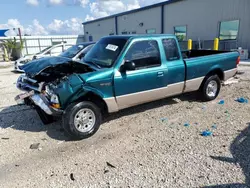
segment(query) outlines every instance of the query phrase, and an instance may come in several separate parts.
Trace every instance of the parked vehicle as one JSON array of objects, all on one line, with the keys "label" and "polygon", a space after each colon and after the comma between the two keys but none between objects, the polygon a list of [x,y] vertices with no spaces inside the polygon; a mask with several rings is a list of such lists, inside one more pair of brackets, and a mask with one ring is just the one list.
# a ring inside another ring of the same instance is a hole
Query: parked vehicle
[{"label": "parked vehicle", "polygon": [[19,68],[23,65],[26,64],[32,60],[37,59],[44,57],[58,56],[56,55],[58,55],[71,46],[73,46],[63,43],[59,43],[61,44],[52,45],[35,54],[30,55],[26,55],[22,57],[15,61],[14,67],[15,71],[19,72],[23,72],[24,71]]},{"label": "parked vehicle", "polygon": [[230,52],[206,50],[193,50],[182,52],[186,59],[183,59],[176,37],[172,35],[163,35],[129,36],[125,36],[111,36],[105,37],[98,41],[85,57],[83,63],[68,61],[58,63],[51,61],[45,65],[37,66],[33,66],[23,65],[26,75],[19,78],[17,82],[17,87],[26,93],[16,96],[17,101],[24,100],[26,104],[35,106],[42,121],[46,124],[51,122],[54,116],[62,117],[64,128],[69,135],[80,140],[91,136],[98,130],[102,120],[103,114],[116,112],[126,108],[171,96],[194,91],[199,91],[201,96],[206,102],[214,99],[218,96],[221,86],[221,81],[226,80],[235,75],[239,61],[239,52]]},{"label": "parked vehicle", "polygon": [[82,43],[80,44],[74,45],[66,50],[66,51],[63,52],[58,56],[62,57],[69,58],[73,60],[73,61],[76,60],[81,60],[92,47],[94,46],[95,42],[84,42],[86,43]]}]

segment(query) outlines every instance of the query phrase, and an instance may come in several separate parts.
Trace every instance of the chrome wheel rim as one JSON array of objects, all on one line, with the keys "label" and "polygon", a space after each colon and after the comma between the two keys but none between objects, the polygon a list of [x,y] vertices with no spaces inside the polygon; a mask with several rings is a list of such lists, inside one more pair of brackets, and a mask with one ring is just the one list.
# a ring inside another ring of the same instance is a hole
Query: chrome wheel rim
[{"label": "chrome wheel rim", "polygon": [[210,97],[215,97],[217,93],[218,87],[218,85],[216,81],[214,80],[213,80],[209,82],[207,87],[206,90],[206,94]]},{"label": "chrome wheel rim", "polygon": [[91,109],[85,108],[80,110],[76,113],[76,114],[74,118],[74,122],[75,128],[79,131],[83,133],[89,132],[94,126],[96,121],[96,118],[94,113]]}]

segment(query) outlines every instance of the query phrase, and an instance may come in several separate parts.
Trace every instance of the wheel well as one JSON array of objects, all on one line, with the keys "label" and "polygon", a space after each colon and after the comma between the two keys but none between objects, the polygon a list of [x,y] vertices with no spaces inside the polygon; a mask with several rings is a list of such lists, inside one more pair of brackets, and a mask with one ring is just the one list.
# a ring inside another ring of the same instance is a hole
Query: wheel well
[{"label": "wheel well", "polygon": [[221,79],[219,80],[224,80],[224,74],[222,70],[220,69],[215,69],[211,71],[207,74],[206,78],[212,75],[219,75],[217,76]]},{"label": "wheel well", "polygon": [[200,89],[201,89],[205,82],[210,76],[214,75],[218,75],[218,76],[222,82],[223,79],[224,81],[224,74],[222,70],[220,69],[215,69],[211,71],[205,76],[205,78],[203,80],[201,86],[200,84]]},{"label": "wheel well", "polygon": [[101,110],[103,114],[109,113],[108,112],[108,108],[105,102],[100,96],[95,94],[96,93],[90,92],[87,93],[87,94],[81,97],[77,100],[74,102],[88,101],[93,103],[98,106]]}]

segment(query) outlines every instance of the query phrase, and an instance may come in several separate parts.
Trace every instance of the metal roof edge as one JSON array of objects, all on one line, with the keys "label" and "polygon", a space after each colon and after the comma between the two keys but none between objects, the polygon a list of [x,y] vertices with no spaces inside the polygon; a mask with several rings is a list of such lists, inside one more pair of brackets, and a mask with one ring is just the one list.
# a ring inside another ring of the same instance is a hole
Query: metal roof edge
[{"label": "metal roof edge", "polygon": [[83,25],[96,22],[99,21],[112,18],[119,16],[120,16],[132,13],[137,12],[144,10],[146,10],[152,8],[153,8],[164,5],[171,4],[177,2],[182,1],[184,0],[168,0],[163,2],[162,2],[147,6],[136,9],[131,10],[119,13],[104,17],[93,20],[87,21],[82,23]]}]

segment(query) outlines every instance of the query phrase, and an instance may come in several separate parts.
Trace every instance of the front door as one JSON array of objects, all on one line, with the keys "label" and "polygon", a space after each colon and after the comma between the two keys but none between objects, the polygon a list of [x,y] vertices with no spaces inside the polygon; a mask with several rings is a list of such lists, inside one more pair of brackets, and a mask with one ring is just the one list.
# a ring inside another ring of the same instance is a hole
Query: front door
[{"label": "front door", "polygon": [[136,70],[128,71],[122,73],[118,70],[116,70],[114,79],[115,93],[118,106],[119,109],[123,109],[128,107],[162,98],[162,93],[161,89],[166,81],[167,67],[162,63],[162,59],[160,53],[158,43],[156,40],[145,40],[141,41],[136,41],[132,43],[127,52],[123,61],[127,60],[132,61],[135,63]]}]

